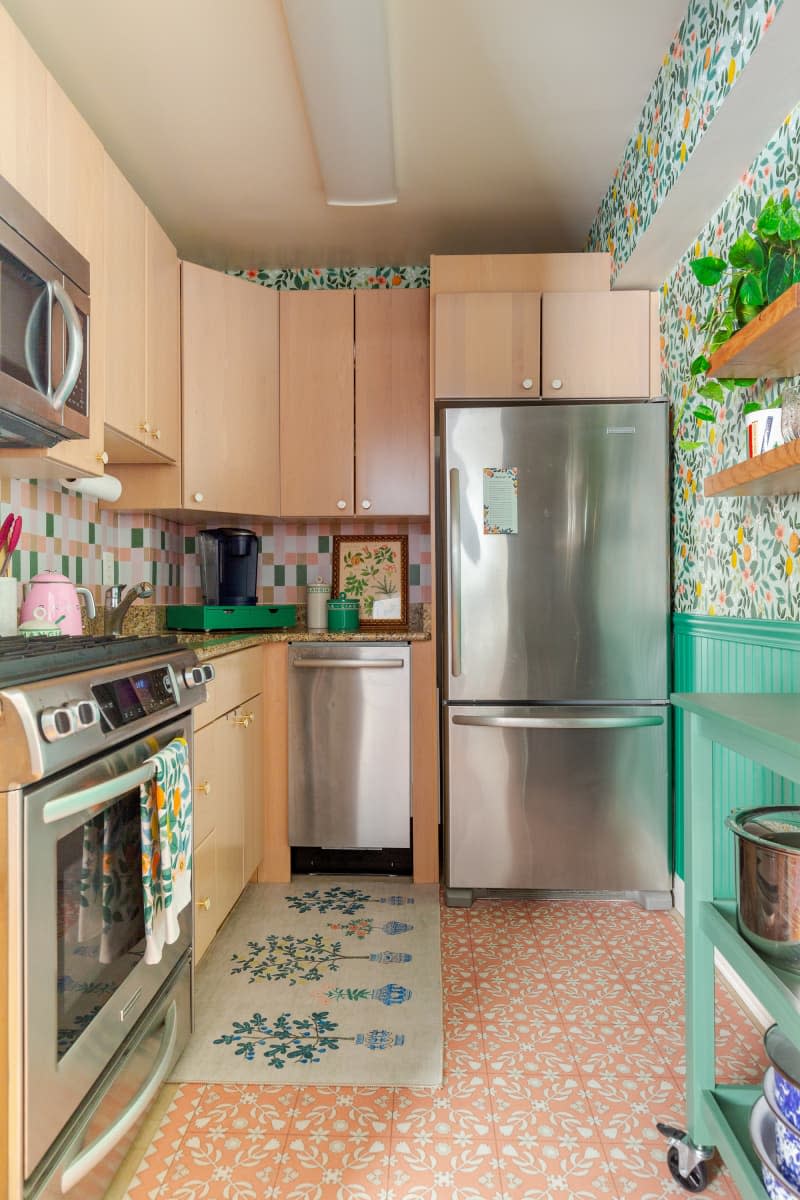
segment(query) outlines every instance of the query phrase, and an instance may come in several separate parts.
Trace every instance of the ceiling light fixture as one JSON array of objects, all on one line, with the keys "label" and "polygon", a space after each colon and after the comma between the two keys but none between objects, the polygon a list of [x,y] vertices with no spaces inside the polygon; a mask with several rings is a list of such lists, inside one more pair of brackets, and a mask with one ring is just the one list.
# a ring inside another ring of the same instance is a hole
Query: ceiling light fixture
[{"label": "ceiling light fixture", "polygon": [[384,0],[282,0],[289,34],[329,206],[363,206],[396,203],[390,75]]}]

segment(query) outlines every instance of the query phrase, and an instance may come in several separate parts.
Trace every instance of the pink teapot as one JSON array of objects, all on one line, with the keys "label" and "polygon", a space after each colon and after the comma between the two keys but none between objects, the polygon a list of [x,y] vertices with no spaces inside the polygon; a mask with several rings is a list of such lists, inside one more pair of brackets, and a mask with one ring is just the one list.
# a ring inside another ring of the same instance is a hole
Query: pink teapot
[{"label": "pink teapot", "polygon": [[20,622],[37,619],[56,623],[63,635],[81,635],[83,631],[82,624],[82,615],[79,596],[83,595],[86,600],[87,613],[90,619],[95,617],[96,613],[93,595],[87,588],[77,587],[65,576],[54,571],[45,571],[36,575],[25,587],[25,594],[20,612]]}]

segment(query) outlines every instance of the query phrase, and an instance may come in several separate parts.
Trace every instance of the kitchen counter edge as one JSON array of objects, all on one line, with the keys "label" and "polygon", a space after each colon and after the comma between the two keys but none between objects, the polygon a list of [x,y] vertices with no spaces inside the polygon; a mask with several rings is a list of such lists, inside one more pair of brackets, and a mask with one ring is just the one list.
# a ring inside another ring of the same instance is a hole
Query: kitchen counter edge
[{"label": "kitchen counter edge", "polygon": [[203,634],[175,631],[180,644],[193,650],[200,661],[207,661],[236,651],[270,643],[295,642],[423,642],[431,640],[429,632],[397,630],[381,631],[370,629],[349,633],[330,633],[326,631],[286,630],[275,630],[256,633],[235,633]]}]

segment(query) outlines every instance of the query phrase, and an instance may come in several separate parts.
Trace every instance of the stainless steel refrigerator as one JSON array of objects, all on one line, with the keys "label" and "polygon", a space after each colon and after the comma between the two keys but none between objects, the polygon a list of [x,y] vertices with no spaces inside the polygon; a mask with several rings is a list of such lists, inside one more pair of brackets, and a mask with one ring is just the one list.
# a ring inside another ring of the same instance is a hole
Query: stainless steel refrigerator
[{"label": "stainless steel refrigerator", "polygon": [[638,403],[566,403],[446,408],[440,414],[441,683],[447,900],[468,905],[475,889],[522,889],[550,893],[624,893],[653,908],[671,903],[668,668],[669,659],[668,406],[663,400]]}]

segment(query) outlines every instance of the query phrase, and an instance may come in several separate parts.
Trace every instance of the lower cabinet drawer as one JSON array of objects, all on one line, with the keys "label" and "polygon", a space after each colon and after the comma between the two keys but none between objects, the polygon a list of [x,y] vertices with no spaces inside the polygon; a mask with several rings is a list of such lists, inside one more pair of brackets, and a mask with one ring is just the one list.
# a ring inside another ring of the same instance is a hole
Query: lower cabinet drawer
[{"label": "lower cabinet drawer", "polygon": [[212,831],[195,847],[193,864],[195,905],[194,922],[194,962],[199,962],[216,933],[220,917],[217,904],[216,832]]}]

